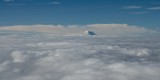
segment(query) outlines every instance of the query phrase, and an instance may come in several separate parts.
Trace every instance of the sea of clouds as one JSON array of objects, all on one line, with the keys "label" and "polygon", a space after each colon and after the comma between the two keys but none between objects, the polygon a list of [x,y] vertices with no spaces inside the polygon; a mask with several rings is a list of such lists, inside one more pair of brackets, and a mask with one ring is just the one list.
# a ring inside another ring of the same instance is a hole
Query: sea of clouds
[{"label": "sea of clouds", "polygon": [[[0,80],[159,80],[160,78],[160,36],[155,34],[146,35],[141,33],[156,33],[153,31],[142,28],[135,27],[131,27],[127,25],[121,24],[96,24],[92,25],[87,25],[87,29],[86,27],[79,28],[72,25],[71,27],[64,27],[59,25],[59,28],[47,25],[35,27],[35,25],[25,26],[18,26],[0,27]],[[95,32],[100,35],[94,36],[83,36],[83,30],[91,30]],[[100,26],[100,28],[97,27]]]},{"label": "sea of clouds", "polygon": [[66,36],[70,35],[68,36],[78,36],[83,35],[83,32],[87,30],[92,31],[97,33],[95,34],[102,35],[131,35],[149,33],[149,34],[154,33],[158,33],[155,31],[151,30],[141,27],[134,26],[126,24],[91,24],[87,25],[66,25],[68,26],[60,25],[20,25],[8,26],[4,26],[0,27],[0,30],[14,31],[18,31],[33,32],[38,32],[51,33],[56,35],[57,37],[57,35],[64,36],[64,35]]}]

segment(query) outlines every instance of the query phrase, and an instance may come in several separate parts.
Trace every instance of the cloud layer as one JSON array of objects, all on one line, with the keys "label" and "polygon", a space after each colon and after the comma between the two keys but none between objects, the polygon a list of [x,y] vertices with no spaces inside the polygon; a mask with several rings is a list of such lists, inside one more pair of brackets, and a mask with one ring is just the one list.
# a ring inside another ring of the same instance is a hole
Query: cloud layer
[{"label": "cloud layer", "polygon": [[[24,32],[4,31],[0,31],[0,80],[159,80],[160,78],[159,73],[160,75],[160,39],[159,35],[157,36],[128,36],[118,36],[114,37],[110,36],[97,36],[93,37],[75,36],[55,36],[49,33],[45,34],[37,33]],[[87,25],[91,28],[97,29],[97,25]],[[118,27],[111,24],[108,26]],[[59,30],[60,29],[64,27],[59,26]],[[100,26],[103,27],[103,25]]]},{"label": "cloud layer", "polygon": [[0,27],[0,30],[18,31],[24,31],[37,32],[41,32],[52,33],[58,35],[82,35],[84,31],[88,30],[90,31],[94,31],[96,34],[101,35],[119,35],[128,34],[126,35],[131,34],[136,34],[140,33],[155,32],[151,30],[150,30],[140,27],[132,26],[125,24],[92,24],[88,25],[70,25],[66,26],[62,25],[20,25],[10,26],[6,26]]}]

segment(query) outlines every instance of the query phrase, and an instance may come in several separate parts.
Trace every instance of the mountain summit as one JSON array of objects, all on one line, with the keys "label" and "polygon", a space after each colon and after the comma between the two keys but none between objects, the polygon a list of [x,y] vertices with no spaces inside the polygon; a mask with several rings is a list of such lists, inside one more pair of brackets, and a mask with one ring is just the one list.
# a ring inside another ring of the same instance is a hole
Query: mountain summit
[{"label": "mountain summit", "polygon": [[95,32],[91,31],[84,31],[84,35],[91,36],[95,36],[97,34]]}]

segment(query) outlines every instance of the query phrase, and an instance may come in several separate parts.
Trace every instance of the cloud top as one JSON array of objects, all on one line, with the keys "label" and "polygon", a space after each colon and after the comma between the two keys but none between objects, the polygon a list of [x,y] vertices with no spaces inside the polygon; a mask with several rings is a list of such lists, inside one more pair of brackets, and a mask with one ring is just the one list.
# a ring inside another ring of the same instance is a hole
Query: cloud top
[{"label": "cloud top", "polygon": [[37,32],[41,32],[52,33],[58,35],[73,35],[71,34],[78,35],[82,35],[84,31],[88,30],[90,31],[94,31],[96,34],[101,35],[112,35],[127,34],[135,34],[139,33],[154,32],[152,31],[141,27],[131,26],[127,24],[90,24],[88,25],[70,25],[66,26],[62,25],[20,25],[10,26],[6,26],[0,27],[0,30],[18,31],[24,31]]}]

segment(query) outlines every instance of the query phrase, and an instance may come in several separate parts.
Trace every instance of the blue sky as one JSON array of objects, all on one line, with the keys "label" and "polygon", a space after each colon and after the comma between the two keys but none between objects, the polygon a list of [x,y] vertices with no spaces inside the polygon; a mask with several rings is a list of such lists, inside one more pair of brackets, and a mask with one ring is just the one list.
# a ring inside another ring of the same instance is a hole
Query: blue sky
[{"label": "blue sky", "polygon": [[158,0],[0,0],[0,26],[17,25],[22,25],[43,24],[52,24],[57,25],[55,24],[69,25],[78,24],[76,25],[95,24],[108,24],[112,23],[119,24],[126,24],[138,26],[145,27],[153,29],[160,29],[160,1]]}]

